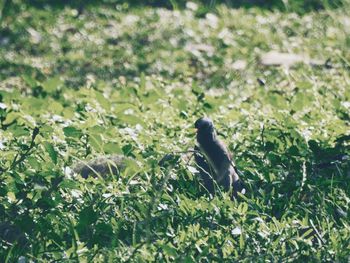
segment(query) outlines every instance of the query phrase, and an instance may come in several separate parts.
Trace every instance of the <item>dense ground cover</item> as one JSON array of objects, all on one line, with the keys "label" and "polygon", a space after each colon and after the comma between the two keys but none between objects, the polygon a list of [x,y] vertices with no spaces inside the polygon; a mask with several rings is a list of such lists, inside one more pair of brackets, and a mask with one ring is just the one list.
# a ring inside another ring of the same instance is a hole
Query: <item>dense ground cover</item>
[{"label": "dense ground cover", "polygon": [[[350,185],[349,164],[350,78],[350,24],[349,9],[345,8],[300,15],[255,9],[236,10],[221,6],[206,15],[196,16],[196,4],[180,11],[150,8],[134,9],[91,7],[80,13],[74,9],[28,8],[2,21],[0,59],[0,179],[0,262],[12,262],[22,255],[37,261],[146,261],[150,260],[187,262],[232,261],[348,261],[350,252]],[[249,190],[246,196],[233,203],[225,193],[210,199],[200,186],[193,163],[185,161],[177,152],[189,150],[194,144],[193,122],[201,115],[208,115],[214,120],[223,140],[229,145]],[[69,167],[78,160],[116,153],[132,157],[127,170],[118,177],[84,179],[70,176]],[[258,57],[271,50],[301,54],[328,63],[315,65],[300,63],[290,68],[262,66]],[[163,169],[158,166],[158,162],[166,153],[176,153]]]}]

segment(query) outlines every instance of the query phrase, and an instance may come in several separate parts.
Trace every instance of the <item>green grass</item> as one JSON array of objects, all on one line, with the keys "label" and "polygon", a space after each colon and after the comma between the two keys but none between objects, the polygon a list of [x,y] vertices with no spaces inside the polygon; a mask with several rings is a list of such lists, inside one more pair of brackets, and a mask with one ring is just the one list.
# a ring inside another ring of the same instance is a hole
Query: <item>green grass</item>
[{"label": "green grass", "polygon": [[[91,7],[78,16],[75,9],[29,8],[3,19],[0,37],[0,150],[0,262],[15,262],[21,256],[40,262],[172,261],[183,262],[241,261],[246,262],[348,262],[350,253],[350,168],[345,156],[349,156],[350,68],[349,7],[344,1],[345,8],[302,15],[255,9],[231,9],[218,5],[215,11],[201,19],[191,10],[174,11],[148,8],[134,9]],[[200,186],[200,180],[192,173],[194,164],[178,158],[172,159],[164,169],[156,164],[165,154],[188,150],[194,146],[193,122],[202,115],[210,115],[233,154],[249,190],[246,196],[232,202],[226,193],[211,199]],[[104,154],[123,154],[133,158],[126,171],[118,177],[84,179],[69,176],[69,167],[80,159],[88,159]],[[331,61],[331,67],[298,64],[293,68],[265,67],[259,63],[259,56],[271,50],[306,54],[314,59]],[[233,64],[238,60],[245,60],[246,68],[238,71]]]}]

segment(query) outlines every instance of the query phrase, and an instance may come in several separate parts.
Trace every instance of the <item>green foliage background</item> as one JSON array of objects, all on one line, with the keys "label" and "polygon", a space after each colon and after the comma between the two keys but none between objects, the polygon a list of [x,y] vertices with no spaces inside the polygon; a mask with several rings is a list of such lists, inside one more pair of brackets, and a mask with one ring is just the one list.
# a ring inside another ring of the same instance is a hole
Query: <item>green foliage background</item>
[{"label": "green foliage background", "polygon": [[[133,7],[151,6],[152,7],[162,7],[172,9],[185,8],[187,0],[84,0],[86,1],[80,0],[31,0],[27,1],[21,0],[2,0],[2,10],[6,13],[16,14],[20,10],[32,6],[39,8],[46,6],[50,6],[56,8],[61,8],[67,6],[78,8],[82,8],[88,6],[110,6],[121,5]],[[282,11],[295,12],[302,13],[324,9],[342,7],[343,0],[335,0],[331,1],[327,0],[308,0],[304,1],[298,0],[238,0],[194,0],[193,2],[200,5],[200,13],[204,13],[208,12],[220,4],[225,4],[226,6],[235,8],[240,7],[246,8],[255,7],[263,8],[271,10],[276,9]]]},{"label": "green foliage background", "polygon": [[[328,261],[347,262],[350,252],[349,120],[350,104],[349,3],[342,1],[342,8],[300,14],[256,8],[232,9],[225,5],[216,5],[204,12],[201,5],[176,10],[148,7],[131,7],[125,4],[71,6],[37,5],[7,0],[16,13],[3,9],[0,36],[0,179],[0,262],[15,262],[22,256],[39,262],[110,261],[167,261],[188,262],[235,261],[253,262],[262,261]],[[233,203],[226,194],[219,194],[212,200],[201,187],[192,163],[181,159],[178,153],[163,169],[158,166],[158,161],[166,154],[189,150],[194,144],[193,122],[202,115],[210,115],[233,154],[248,188],[248,194]],[[104,154],[120,154],[132,157],[127,170],[117,177],[83,179],[69,175],[70,166],[81,159],[90,159]],[[259,56],[271,50],[302,54],[328,63],[317,66],[300,63],[291,68],[266,67],[259,63]]]}]

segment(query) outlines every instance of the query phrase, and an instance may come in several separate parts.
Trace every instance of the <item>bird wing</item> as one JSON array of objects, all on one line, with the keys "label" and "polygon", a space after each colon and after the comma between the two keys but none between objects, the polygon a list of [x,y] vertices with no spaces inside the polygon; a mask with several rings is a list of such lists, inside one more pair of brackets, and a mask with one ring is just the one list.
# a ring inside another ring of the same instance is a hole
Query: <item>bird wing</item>
[{"label": "bird wing", "polygon": [[213,169],[210,165],[206,159],[206,158],[198,146],[196,145],[194,149],[195,151],[194,155],[195,159],[195,161],[199,169],[199,172],[202,179],[205,187],[210,193],[214,193],[213,171]]}]

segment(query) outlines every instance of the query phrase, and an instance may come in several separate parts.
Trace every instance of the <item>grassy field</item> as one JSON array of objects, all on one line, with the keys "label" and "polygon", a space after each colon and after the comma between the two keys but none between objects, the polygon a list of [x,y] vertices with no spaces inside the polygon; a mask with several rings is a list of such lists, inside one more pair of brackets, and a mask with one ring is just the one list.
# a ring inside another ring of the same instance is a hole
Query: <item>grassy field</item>
[{"label": "grassy field", "polygon": [[[80,12],[73,8],[30,7],[1,20],[0,45],[0,262],[16,262],[21,256],[36,262],[142,262],[149,261],[172,262],[348,262],[350,258],[350,52],[350,4],[345,2],[343,8],[298,14],[262,9],[232,9],[219,5],[206,15],[198,11],[198,4],[188,4],[186,9],[174,11],[160,8],[139,8],[92,6]],[[204,115],[211,117],[234,156],[248,189],[246,196],[232,202],[226,193],[210,198],[202,188],[193,163],[177,152],[190,150],[195,145],[194,121]],[[105,154],[121,154],[131,157],[128,167],[120,176],[84,179],[70,175],[70,168],[74,163]],[[305,60],[289,67],[263,65],[259,59],[271,50],[293,54],[302,54]],[[157,163],[167,153],[175,154],[165,167],[160,168]]]}]

